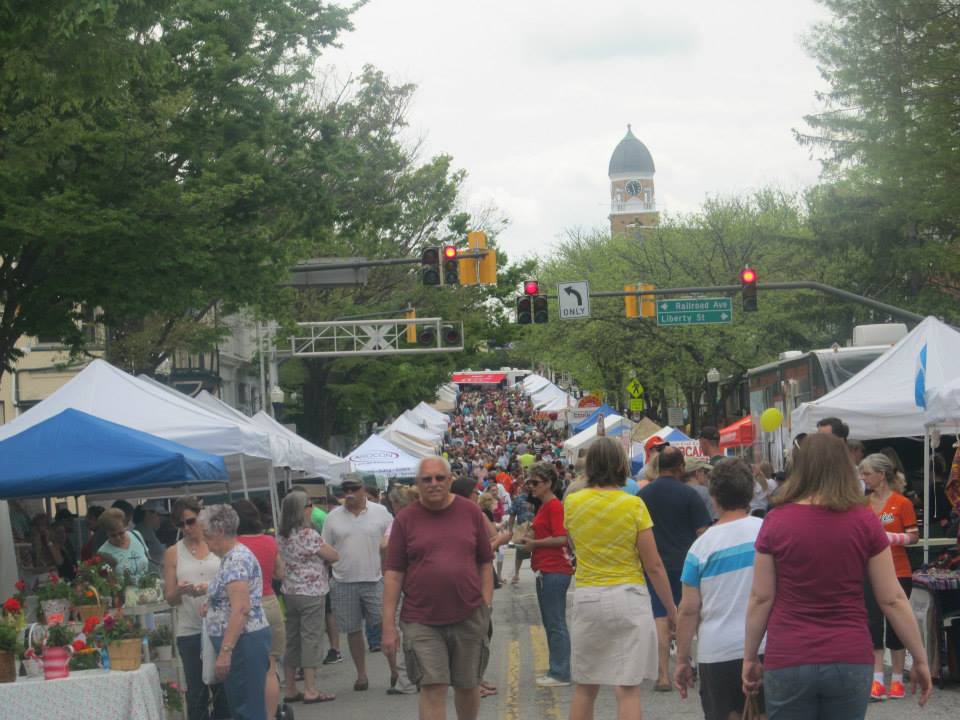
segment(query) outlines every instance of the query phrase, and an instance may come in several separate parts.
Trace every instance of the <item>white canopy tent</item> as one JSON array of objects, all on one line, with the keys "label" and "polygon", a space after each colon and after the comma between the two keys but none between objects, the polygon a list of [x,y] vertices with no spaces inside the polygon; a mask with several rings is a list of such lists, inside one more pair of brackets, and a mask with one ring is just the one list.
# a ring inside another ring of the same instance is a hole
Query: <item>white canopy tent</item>
[{"label": "white canopy tent", "polygon": [[437,395],[437,400],[434,404],[434,408],[439,411],[451,411],[455,409],[457,405],[458,390],[456,386],[451,383],[443,384],[438,390]]},{"label": "white canopy tent", "polygon": [[[863,440],[897,437],[924,436],[924,516],[929,517],[929,497],[932,437],[941,432],[957,432],[960,427],[960,333],[933,317],[927,317],[899,342],[852,378],[819,399],[802,405],[792,413],[792,433],[815,432],[817,420],[837,416],[850,427],[850,437]],[[924,523],[924,562],[929,555],[929,524]]]},{"label": "white canopy tent", "polygon": [[402,417],[414,424],[441,438],[447,429],[447,423],[437,419],[432,416],[425,415],[415,407],[414,409],[404,411]]},{"label": "white canopy tent", "polygon": [[431,417],[438,421],[443,423],[445,427],[449,426],[450,420],[448,415],[435,409],[426,403],[422,401],[413,409],[413,411],[426,417]]},{"label": "white canopy tent", "polygon": [[[563,446],[563,453],[571,463],[575,461],[581,449],[586,449],[598,438],[599,423],[595,423],[589,427],[565,440]],[[618,437],[622,434],[631,432],[633,424],[629,419],[612,413],[604,418],[605,435],[612,437]]]},{"label": "white canopy tent", "polygon": [[526,394],[530,395],[547,386],[553,384],[546,378],[537,374],[532,374],[525,377],[522,382],[523,392]]},{"label": "white canopy tent", "polygon": [[419,426],[403,415],[394,418],[394,421],[387,426],[386,430],[401,433],[421,442],[433,446],[438,445],[442,439],[442,431],[438,432]]},{"label": "white canopy tent", "polygon": [[388,428],[378,433],[384,440],[401,449],[406,453],[417,458],[429,457],[438,454],[435,445],[425,443],[403,433]]},{"label": "white canopy tent", "polygon": [[390,477],[415,477],[420,460],[397,447],[378,435],[371,435],[368,439],[350,453],[347,459],[358,473],[368,473]]},{"label": "white canopy tent", "polygon": [[275,432],[287,436],[292,443],[299,447],[307,462],[306,473],[326,478],[332,484],[339,484],[340,479],[343,474],[350,471],[350,464],[347,460],[327,451],[303,438],[274,419],[263,411],[260,411],[251,418],[255,424],[264,429],[271,429]]}]

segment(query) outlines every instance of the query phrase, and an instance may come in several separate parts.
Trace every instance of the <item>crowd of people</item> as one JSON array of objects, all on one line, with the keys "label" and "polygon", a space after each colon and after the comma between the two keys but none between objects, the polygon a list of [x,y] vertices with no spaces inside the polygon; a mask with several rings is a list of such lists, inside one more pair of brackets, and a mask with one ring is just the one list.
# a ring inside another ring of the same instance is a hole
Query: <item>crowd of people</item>
[{"label": "crowd of people", "polygon": [[[541,688],[573,686],[570,720],[588,720],[601,687],[613,687],[620,719],[641,716],[641,683],[652,679],[655,691],[688,693],[696,682],[706,720],[730,720],[752,702],[772,718],[863,718],[869,699],[904,698],[906,650],[923,704],[931,688],[926,656],[909,604],[910,568],[904,547],[917,541],[917,521],[896,466],[882,453],[857,458],[831,423],[796,444],[788,477],[776,477],[770,466],[722,456],[714,428],[701,431],[702,456],[690,457],[662,440],[651,440],[643,473],[635,479],[620,440],[600,436],[579,458],[564,458],[559,424],[537,412],[518,387],[460,393],[441,456],[422,459],[412,484],[394,483],[381,495],[374,481],[351,473],[324,495],[295,486],[283,497],[276,528],[269,504],[245,500],[205,506],[195,497],[178,498],[168,514],[164,503],[89,509],[90,532],[79,556],[96,551],[133,575],[162,570],[167,601],[177,609],[177,645],[185,669],[188,720],[274,718],[279,702],[313,704],[336,699],[322,688],[322,667],[342,660],[339,638],[344,634],[356,674],[353,691],[368,691],[367,653],[382,650],[389,664],[389,695],[419,693],[420,718],[442,720],[451,686],[459,720],[476,719],[482,698],[498,691],[483,678],[491,648],[494,589],[517,584],[524,561],[530,562],[549,655],[548,671],[535,682]],[[59,565],[66,554],[47,529],[38,551]],[[892,652],[892,678],[884,682],[884,647]],[[513,547],[513,567],[503,568],[505,547]],[[167,524],[180,535],[169,542]]]}]

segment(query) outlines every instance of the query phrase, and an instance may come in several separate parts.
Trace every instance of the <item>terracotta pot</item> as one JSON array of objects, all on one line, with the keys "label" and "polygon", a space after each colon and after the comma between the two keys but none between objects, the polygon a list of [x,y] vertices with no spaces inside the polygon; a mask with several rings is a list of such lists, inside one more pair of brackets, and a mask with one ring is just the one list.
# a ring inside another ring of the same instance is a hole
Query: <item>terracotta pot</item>
[{"label": "terracotta pot", "polygon": [[65,678],[69,676],[69,662],[71,653],[69,648],[63,647],[44,647],[43,658],[44,674],[45,680],[49,680]]},{"label": "terracotta pot", "polygon": [[6,683],[15,682],[17,671],[17,662],[15,654],[11,651],[0,651],[0,683]]}]

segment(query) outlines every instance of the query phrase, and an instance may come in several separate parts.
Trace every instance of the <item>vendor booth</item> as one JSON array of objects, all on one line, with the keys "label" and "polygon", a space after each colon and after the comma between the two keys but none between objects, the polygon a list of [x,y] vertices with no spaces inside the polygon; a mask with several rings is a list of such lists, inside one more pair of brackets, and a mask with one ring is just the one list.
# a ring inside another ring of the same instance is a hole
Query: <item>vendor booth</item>
[{"label": "vendor booth", "polygon": [[306,461],[305,472],[312,476],[324,477],[328,483],[338,484],[341,476],[350,470],[348,461],[310,442],[294,432],[261,410],[251,418],[254,423],[263,429],[286,435],[292,443],[298,446]]},{"label": "vendor booth", "polygon": [[719,444],[722,449],[733,448],[750,447],[753,445],[754,433],[753,421],[751,416],[747,416],[719,430],[720,438]]},{"label": "vendor booth", "polygon": [[[589,448],[598,437],[599,423],[594,424],[564,441],[563,448],[563,453],[572,464],[581,452]],[[629,435],[633,426],[632,421],[619,415],[613,414],[604,418],[604,435],[610,437],[619,437],[625,434]]]},{"label": "vendor booth", "polygon": [[576,424],[571,428],[574,433],[580,432],[597,423],[600,417],[606,417],[617,414],[615,410],[608,405],[604,404],[600,407],[595,409],[590,416]]},{"label": "vendor booth", "polygon": [[379,475],[390,478],[405,477],[415,478],[420,459],[406,453],[401,449],[378,435],[372,435],[348,455],[347,459],[357,472]]}]

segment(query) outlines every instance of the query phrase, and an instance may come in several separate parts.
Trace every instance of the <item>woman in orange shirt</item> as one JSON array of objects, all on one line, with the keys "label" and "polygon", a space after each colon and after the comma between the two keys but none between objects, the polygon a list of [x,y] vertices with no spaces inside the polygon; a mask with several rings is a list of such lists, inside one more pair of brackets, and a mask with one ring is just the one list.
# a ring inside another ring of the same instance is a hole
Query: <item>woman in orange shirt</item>
[{"label": "woman in orange shirt", "polygon": [[[897,471],[890,458],[878,453],[867,456],[859,465],[861,476],[870,494],[870,506],[881,522],[890,542],[895,571],[898,579],[908,598],[911,594],[912,584],[912,572],[905,546],[915,544],[918,540],[917,520],[913,504],[902,494],[905,484],[904,476]],[[902,699],[905,694],[903,675],[905,656],[904,645],[884,617],[870,592],[867,605],[875,658],[874,679],[871,685],[871,701],[879,701],[887,699]],[[892,674],[889,692],[884,684],[883,646],[891,651]]]}]

